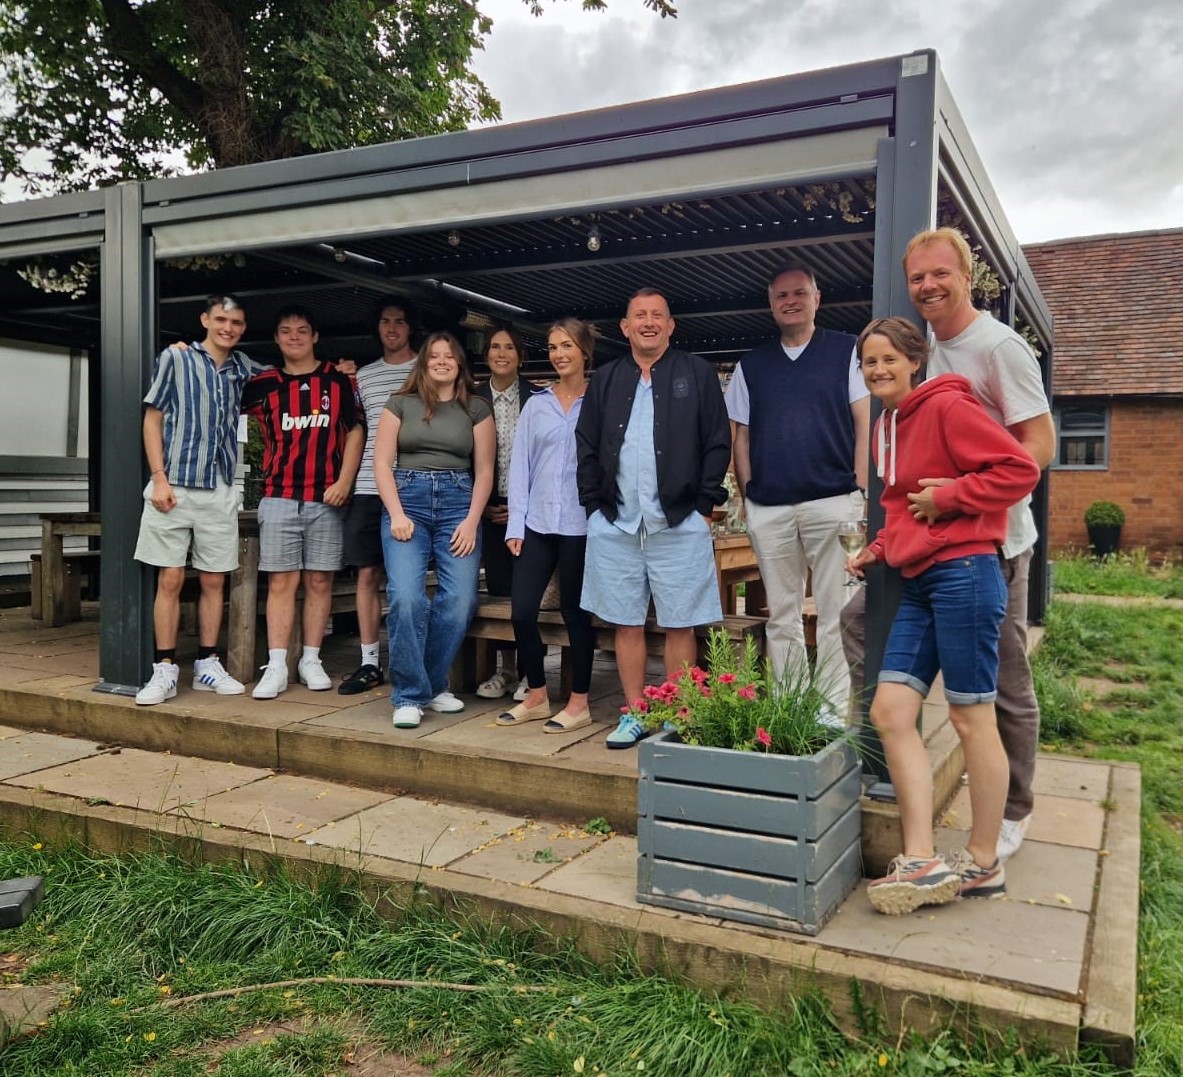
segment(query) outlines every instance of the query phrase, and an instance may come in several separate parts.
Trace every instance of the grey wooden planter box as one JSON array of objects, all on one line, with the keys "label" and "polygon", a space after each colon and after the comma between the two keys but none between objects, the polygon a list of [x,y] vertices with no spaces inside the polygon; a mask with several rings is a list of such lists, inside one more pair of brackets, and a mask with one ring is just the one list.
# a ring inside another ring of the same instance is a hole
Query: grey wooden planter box
[{"label": "grey wooden planter box", "polygon": [[638,798],[638,902],[815,935],[861,877],[860,764],[850,742],[835,742],[812,757],[796,757],[686,745],[667,732],[640,742]]}]

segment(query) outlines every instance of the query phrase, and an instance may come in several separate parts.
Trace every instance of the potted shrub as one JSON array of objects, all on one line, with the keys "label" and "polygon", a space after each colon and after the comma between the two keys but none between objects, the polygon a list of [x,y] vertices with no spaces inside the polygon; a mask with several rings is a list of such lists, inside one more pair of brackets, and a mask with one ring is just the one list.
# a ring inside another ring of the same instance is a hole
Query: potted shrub
[{"label": "potted shrub", "polygon": [[812,674],[771,683],[768,669],[750,638],[738,655],[723,632],[712,632],[708,646],[708,669],[688,668],[676,681],[648,687],[633,708],[657,734],[638,744],[638,898],[639,902],[812,934],[817,932],[861,877],[860,765],[850,731],[821,721],[829,704]]},{"label": "potted shrub", "polygon": [[1098,558],[1114,553],[1119,549],[1121,529],[1126,520],[1124,510],[1115,502],[1103,500],[1094,501],[1085,511],[1084,518],[1090,544]]}]

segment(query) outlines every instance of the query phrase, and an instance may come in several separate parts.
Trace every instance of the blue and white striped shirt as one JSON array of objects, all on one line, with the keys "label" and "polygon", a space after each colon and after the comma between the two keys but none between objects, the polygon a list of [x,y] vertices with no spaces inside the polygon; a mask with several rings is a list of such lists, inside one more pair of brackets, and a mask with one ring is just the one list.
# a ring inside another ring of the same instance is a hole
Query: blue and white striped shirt
[{"label": "blue and white striped shirt", "polygon": [[237,431],[243,388],[251,376],[266,368],[239,351],[233,351],[219,367],[201,343],[194,342],[189,349],[168,348],[157,358],[151,384],[142,402],[163,412],[164,466],[171,484],[189,488],[214,489],[221,483],[232,484],[237,460]]},{"label": "blue and white striped shirt", "polygon": [[507,539],[524,538],[526,526],[538,534],[585,535],[587,530],[587,513],[577,500],[575,431],[583,399],[579,397],[565,414],[553,390],[549,388],[530,397],[522,409],[518,420],[509,471]]}]

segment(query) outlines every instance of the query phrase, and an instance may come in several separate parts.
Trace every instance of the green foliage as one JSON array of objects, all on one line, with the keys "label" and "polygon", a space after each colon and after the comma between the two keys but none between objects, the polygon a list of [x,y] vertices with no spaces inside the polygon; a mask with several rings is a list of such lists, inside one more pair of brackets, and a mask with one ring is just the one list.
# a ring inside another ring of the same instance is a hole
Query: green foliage
[{"label": "green foliage", "polygon": [[770,665],[762,658],[753,639],[747,636],[738,652],[725,631],[712,629],[708,638],[708,669],[690,667],[675,680],[644,688],[643,697],[632,702],[631,708],[653,731],[669,724],[687,744],[797,756],[812,755],[844,732],[819,720],[830,706],[825,689],[813,668],[787,668],[779,682],[773,677]]},{"label": "green foliage", "polygon": [[[469,65],[493,25],[474,0],[278,0],[249,4],[229,0],[22,0],[0,4],[0,178],[18,176],[29,193],[40,194],[176,173],[181,155],[187,169],[231,166],[463,129],[473,121],[497,119],[500,108]],[[664,16],[676,14],[666,0],[644,0],[645,6]],[[604,0],[582,1],[585,8],[603,8]],[[539,11],[536,0],[522,0]]]},{"label": "green foliage", "polygon": [[1086,526],[1123,526],[1126,520],[1124,510],[1115,502],[1104,500],[1098,500],[1089,505],[1085,510],[1084,519]]},{"label": "green foliage", "polygon": [[[329,873],[307,888],[280,874],[262,877],[233,866],[193,868],[170,856],[93,857],[85,853],[0,845],[0,877],[42,874],[48,879],[46,900],[28,924],[5,935],[5,951],[25,956],[28,982],[72,978],[79,990],[39,1033],[5,1047],[2,1071],[23,1077],[198,1077],[215,1071],[227,1077],[319,1077],[352,1071],[345,1051],[360,1035],[370,1044],[446,1062],[435,1074],[642,1074],[646,1077],[850,1077],[875,1073],[1032,1077],[1101,1077],[1114,1071],[1083,1059],[1060,1060],[1002,1037],[969,1044],[948,1033],[898,1040],[867,1010],[861,1039],[843,1036],[825,1002],[807,991],[767,1009],[644,973],[627,953],[601,968],[544,934],[490,928],[419,904],[399,909],[383,898],[378,909],[339,874]],[[329,985],[257,992],[163,1010],[160,1000],[281,978],[268,973],[283,968],[293,975],[432,979],[488,986],[486,992],[462,995],[432,986],[390,990]],[[1166,1022],[1181,1027],[1169,983],[1151,985]],[[1178,953],[1177,915],[1165,906],[1158,939]],[[274,1022],[292,1030],[261,1040],[251,1030]],[[205,907],[217,889],[225,891],[215,909]],[[215,919],[222,926],[216,938],[207,929]],[[190,910],[198,923],[186,925],[183,910]],[[1160,1065],[1154,1076],[1178,1072]]]},{"label": "green foliage", "polygon": [[1152,560],[1144,548],[1105,556],[1099,560],[1095,557],[1072,553],[1057,554],[1054,561],[1054,583],[1057,593],[1096,594],[1119,596],[1141,596],[1183,599],[1183,563],[1166,558]]},{"label": "green foliage", "polygon": [[587,821],[582,828],[584,832],[590,835],[609,835],[613,833],[613,829],[609,821],[601,816],[597,816]]}]

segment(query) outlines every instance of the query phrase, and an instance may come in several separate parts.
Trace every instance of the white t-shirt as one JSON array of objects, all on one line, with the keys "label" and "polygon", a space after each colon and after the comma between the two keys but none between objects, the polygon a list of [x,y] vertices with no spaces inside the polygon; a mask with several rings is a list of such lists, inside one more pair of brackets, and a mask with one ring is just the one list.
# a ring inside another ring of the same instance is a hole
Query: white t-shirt
[{"label": "white t-shirt", "polygon": [[392,364],[380,359],[359,369],[356,375],[358,394],[365,412],[366,438],[361,464],[355,482],[355,494],[378,496],[373,470],[373,455],[379,419],[391,394],[402,388],[414,364],[414,359],[405,363]]},{"label": "white t-shirt", "polygon": [[[1029,345],[1013,330],[985,312],[981,312],[959,336],[943,341],[930,337],[930,351],[927,367],[927,377],[950,373],[962,375],[970,381],[974,395],[996,421],[1006,428],[1050,412],[1039,365]],[[1003,555],[1010,559],[1031,548],[1038,537],[1028,497],[1010,508],[1007,542],[1003,546]]]},{"label": "white t-shirt", "polygon": [[[742,369],[742,364],[737,362],[725,395],[726,405],[730,419],[745,426],[750,425],[750,397]],[[862,376],[856,349],[852,354],[848,382],[848,401],[852,404],[868,396],[869,392]],[[786,347],[782,342],[781,347],[790,362],[795,362],[808,346],[808,342],[802,346]]]}]

